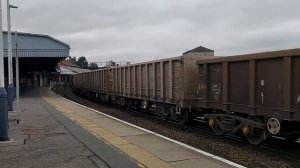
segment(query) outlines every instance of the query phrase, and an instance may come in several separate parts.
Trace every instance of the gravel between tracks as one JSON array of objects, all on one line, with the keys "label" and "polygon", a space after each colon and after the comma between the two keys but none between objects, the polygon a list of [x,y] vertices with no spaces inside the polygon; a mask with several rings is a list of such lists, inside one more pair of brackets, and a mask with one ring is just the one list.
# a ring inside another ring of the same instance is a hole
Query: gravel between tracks
[{"label": "gravel between tracks", "polygon": [[152,117],[147,116],[146,114],[134,112],[130,113],[116,108],[94,102],[80,97],[73,93],[71,89],[67,89],[64,93],[65,97],[84,105],[133,124],[160,134],[184,143],[213,154],[224,158],[245,166],[247,167],[274,168],[274,167],[287,168],[299,167],[300,163],[300,160],[289,159],[288,157],[284,157],[282,154],[278,154],[271,151],[237,141],[199,133],[196,134],[188,131],[177,125],[156,119]]}]

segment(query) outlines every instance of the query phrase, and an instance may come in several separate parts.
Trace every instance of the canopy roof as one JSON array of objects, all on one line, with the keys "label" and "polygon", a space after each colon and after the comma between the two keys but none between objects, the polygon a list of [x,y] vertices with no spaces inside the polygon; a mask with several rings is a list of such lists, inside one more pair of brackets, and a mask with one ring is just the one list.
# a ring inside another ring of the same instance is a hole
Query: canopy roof
[{"label": "canopy roof", "polygon": [[[70,46],[67,44],[50,36],[46,35],[38,34],[26,33],[22,33],[18,32],[16,37],[14,32],[12,32],[13,57],[15,57],[16,51],[16,45],[18,46],[17,48],[19,58],[20,57],[44,57],[61,58],[65,58],[69,56]],[[7,57],[7,42],[7,31],[4,31],[3,34],[4,57]]]}]

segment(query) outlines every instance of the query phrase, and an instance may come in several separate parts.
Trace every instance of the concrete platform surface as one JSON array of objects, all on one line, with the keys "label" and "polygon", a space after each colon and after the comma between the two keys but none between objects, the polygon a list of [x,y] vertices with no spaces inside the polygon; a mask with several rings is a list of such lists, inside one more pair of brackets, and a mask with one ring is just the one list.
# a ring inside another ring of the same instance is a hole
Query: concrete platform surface
[{"label": "concrete platform surface", "polygon": [[134,127],[93,110],[66,99],[54,93],[48,89],[41,90],[41,94],[45,100],[68,118],[79,125],[99,139],[99,141],[104,141],[134,160],[142,167],[165,168],[173,167],[180,168],[193,168],[204,167],[208,168],[239,167],[239,165],[235,164],[226,163],[195,151],[191,149],[157,136],[145,130]]},{"label": "concrete platform surface", "polygon": [[[21,98],[21,114],[9,112],[9,137],[12,141],[8,143],[4,142],[0,142],[0,167],[3,168],[58,168],[92,168],[129,167],[140,167],[139,163],[130,157],[101,139],[95,136],[65,116],[50,105],[40,96],[39,90],[32,90],[24,93]],[[21,120],[19,124],[16,122],[19,117]]]}]

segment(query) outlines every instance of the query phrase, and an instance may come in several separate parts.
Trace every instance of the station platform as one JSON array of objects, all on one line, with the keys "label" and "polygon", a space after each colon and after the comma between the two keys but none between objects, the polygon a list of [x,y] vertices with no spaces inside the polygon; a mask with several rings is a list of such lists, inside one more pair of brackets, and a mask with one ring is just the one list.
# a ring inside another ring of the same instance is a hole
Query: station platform
[{"label": "station platform", "polygon": [[9,135],[13,140],[9,143],[1,143],[0,146],[0,167],[104,167],[129,168],[133,167],[167,168],[198,168],[203,167],[207,168],[242,167],[242,166],[212,155],[197,151],[184,145],[141,128],[129,124],[92,109],[88,108],[66,99],[56,94],[47,88],[42,88],[29,91],[21,98],[21,109],[26,110],[21,115],[21,121],[18,125],[14,119],[14,114],[10,114],[10,124]]}]

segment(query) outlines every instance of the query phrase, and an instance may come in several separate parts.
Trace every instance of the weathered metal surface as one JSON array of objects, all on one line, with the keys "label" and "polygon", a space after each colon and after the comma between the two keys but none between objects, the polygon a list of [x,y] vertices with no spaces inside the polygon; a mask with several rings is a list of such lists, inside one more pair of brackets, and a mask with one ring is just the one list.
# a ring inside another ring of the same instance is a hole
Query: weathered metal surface
[{"label": "weathered metal surface", "polygon": [[208,66],[208,73],[207,77],[208,77],[207,83],[208,101],[210,107],[217,109],[222,109],[223,105],[223,73],[222,64],[211,64],[209,65]]},{"label": "weathered metal surface", "polygon": [[[292,61],[292,92],[292,97],[291,102],[292,110],[296,110],[300,111],[300,55],[299,57],[293,58]],[[300,115],[300,112],[297,113]]]},{"label": "weathered metal surface", "polygon": [[257,74],[256,87],[256,105],[258,106],[274,108],[283,108],[283,59],[279,59],[275,59],[261,60],[257,61],[257,65],[256,70]]},{"label": "weathered metal surface", "polygon": [[[196,106],[198,96],[197,95],[198,85],[196,60],[203,59],[209,59],[214,57],[193,54],[184,56],[154,61],[131,65],[116,67],[105,69],[84,73],[74,75],[74,87],[83,89],[92,92],[111,94],[111,96],[118,96],[130,98],[134,98],[156,102],[178,105],[185,108]],[[105,82],[108,78],[110,82]],[[106,73],[105,77],[102,73]],[[107,87],[107,90],[103,89]]]},{"label": "weathered metal surface", "polygon": [[173,87],[171,86],[170,85],[170,78],[173,78],[170,75],[170,71],[169,73],[170,68],[169,67],[171,66],[169,62],[169,61],[165,62],[163,64],[163,70],[162,72],[164,77],[163,88],[163,93],[164,97],[162,98],[170,99],[170,87]]},{"label": "weathered metal surface", "polygon": [[[236,56],[197,61],[199,76],[199,105],[200,107],[217,109],[226,111],[230,111],[244,113],[252,115],[257,115],[273,117],[285,120],[295,120],[300,121],[300,80],[299,76],[300,68],[300,49],[292,49],[290,50],[286,50]],[[217,94],[219,90],[222,95],[223,101]],[[217,72],[222,70],[223,74]],[[223,104],[223,110],[221,107]]]},{"label": "weathered metal surface", "polygon": [[218,57],[218,59],[211,59],[197,60],[196,63],[197,64],[213,63],[226,62],[233,62],[238,61],[236,62],[245,61],[253,60],[268,59],[279,58],[286,57],[290,57],[299,56],[300,54],[300,48],[295,48],[297,49],[292,49],[275,51],[265,52],[249,54],[232,56],[226,56]]},{"label": "weathered metal surface", "polygon": [[154,72],[154,63],[150,63],[149,65],[148,63],[148,77],[147,82],[148,92],[148,96],[150,97],[154,97],[154,88],[155,82],[154,84],[155,79]]},{"label": "weathered metal surface", "polygon": [[228,76],[229,84],[228,83],[229,91],[229,102],[231,106],[234,105],[248,105],[250,100],[249,91],[250,91],[249,86],[249,62],[232,62],[234,63],[229,63],[229,72]]},{"label": "weathered metal surface", "polygon": [[155,70],[156,77],[155,80],[156,78],[155,82],[155,86],[156,90],[155,97],[159,97],[162,96],[161,91],[161,83],[162,83],[161,81],[163,78],[162,74],[160,73],[161,65],[160,67],[161,63],[159,61],[158,63],[154,63],[156,64],[155,67],[156,65]]}]

